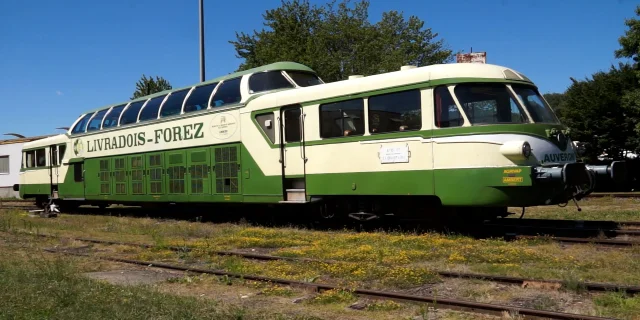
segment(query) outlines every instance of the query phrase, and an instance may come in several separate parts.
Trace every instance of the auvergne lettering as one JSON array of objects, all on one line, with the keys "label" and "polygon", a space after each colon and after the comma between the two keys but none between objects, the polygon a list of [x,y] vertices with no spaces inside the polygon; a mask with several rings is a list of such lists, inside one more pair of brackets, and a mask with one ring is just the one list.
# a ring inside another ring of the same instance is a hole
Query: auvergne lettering
[{"label": "auvergne lettering", "polygon": [[557,153],[555,154],[545,154],[544,157],[543,163],[552,162],[550,163],[561,162],[575,161],[575,154],[573,153]]}]

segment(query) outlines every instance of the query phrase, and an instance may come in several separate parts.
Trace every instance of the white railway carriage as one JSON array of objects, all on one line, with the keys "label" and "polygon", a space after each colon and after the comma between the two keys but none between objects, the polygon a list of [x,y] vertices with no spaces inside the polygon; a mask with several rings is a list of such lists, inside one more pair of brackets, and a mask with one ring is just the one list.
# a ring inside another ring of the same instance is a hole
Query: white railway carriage
[{"label": "white railway carriage", "polygon": [[291,62],[280,62],[222,77],[188,87],[163,92],[83,113],[66,134],[26,144],[24,148],[24,166],[19,187],[22,197],[36,197],[40,203],[50,200],[63,205],[95,204],[246,203],[297,205],[318,205],[325,214],[338,214],[367,219],[385,214],[425,214],[425,208],[457,207],[459,212],[504,215],[507,206],[531,206],[564,203],[584,196],[593,190],[595,171],[616,178],[620,167],[589,168],[578,162],[568,131],[558,120],[533,83],[521,73],[505,67],[483,64],[450,64],[403,68],[398,71],[324,84],[309,67]]}]

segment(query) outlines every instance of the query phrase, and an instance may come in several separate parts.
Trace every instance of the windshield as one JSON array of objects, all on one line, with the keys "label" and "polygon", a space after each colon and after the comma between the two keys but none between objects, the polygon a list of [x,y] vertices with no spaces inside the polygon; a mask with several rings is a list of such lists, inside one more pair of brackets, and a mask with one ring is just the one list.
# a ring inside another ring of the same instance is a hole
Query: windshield
[{"label": "windshield", "polygon": [[525,112],[521,108],[504,84],[496,83],[465,83],[456,85],[454,92],[462,108],[472,125],[483,124],[512,123],[528,123],[528,119]]},{"label": "windshield", "polygon": [[513,90],[519,97],[522,101],[532,117],[534,122],[551,123],[559,123],[559,121],[548,105],[540,95],[537,90],[532,87],[520,85],[512,85]]},{"label": "windshield", "polygon": [[322,81],[315,74],[307,72],[295,71],[286,71],[290,77],[294,80],[296,84],[302,87],[312,86],[315,85],[322,84]]}]

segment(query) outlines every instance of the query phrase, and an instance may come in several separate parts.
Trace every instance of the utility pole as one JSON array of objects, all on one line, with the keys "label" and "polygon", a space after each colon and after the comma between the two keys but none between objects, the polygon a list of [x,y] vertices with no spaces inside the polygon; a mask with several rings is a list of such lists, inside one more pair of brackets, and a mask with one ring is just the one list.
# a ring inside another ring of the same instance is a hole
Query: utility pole
[{"label": "utility pole", "polygon": [[199,0],[199,17],[200,43],[200,81],[203,82],[205,81],[205,72],[204,49],[204,15],[203,0]]}]

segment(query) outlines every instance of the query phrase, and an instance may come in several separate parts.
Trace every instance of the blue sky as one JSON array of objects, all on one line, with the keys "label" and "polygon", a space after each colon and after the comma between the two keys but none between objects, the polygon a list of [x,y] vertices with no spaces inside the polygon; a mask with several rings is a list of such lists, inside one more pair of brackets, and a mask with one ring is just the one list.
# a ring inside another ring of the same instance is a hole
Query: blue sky
[{"label": "blue sky", "polygon": [[[63,132],[55,127],[69,126],[83,111],[129,99],[134,90],[136,82],[142,74],[163,76],[176,88],[199,82],[198,0],[114,0],[108,1],[64,0],[60,1],[40,0],[5,0],[0,2],[0,133],[17,132],[28,136]],[[505,65],[524,73],[538,84],[542,92],[563,92],[570,83],[569,77],[582,79],[617,62],[612,51],[618,48],[617,38],[625,32],[624,19],[633,17],[635,8],[640,1],[622,0],[463,0],[449,1],[425,0],[371,0],[370,20],[376,22],[384,11],[395,10],[419,17],[445,40],[448,47],[454,50],[486,51],[488,63]],[[266,10],[280,6],[280,0],[205,1],[206,79],[233,72],[240,63],[229,40],[235,40],[235,31],[251,32],[262,27],[262,15]],[[317,4],[325,1],[311,0]]]}]

